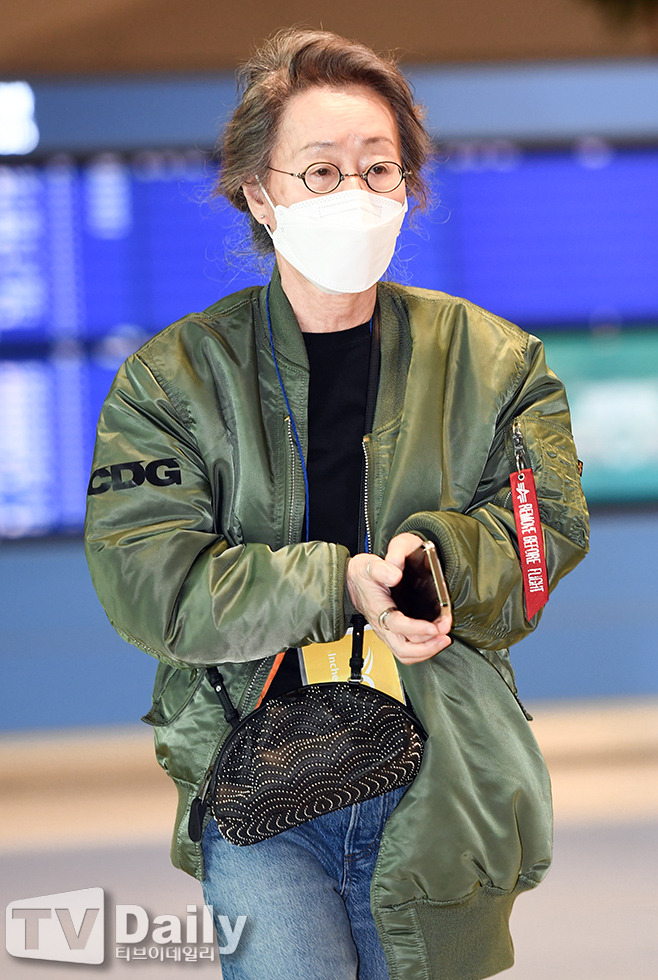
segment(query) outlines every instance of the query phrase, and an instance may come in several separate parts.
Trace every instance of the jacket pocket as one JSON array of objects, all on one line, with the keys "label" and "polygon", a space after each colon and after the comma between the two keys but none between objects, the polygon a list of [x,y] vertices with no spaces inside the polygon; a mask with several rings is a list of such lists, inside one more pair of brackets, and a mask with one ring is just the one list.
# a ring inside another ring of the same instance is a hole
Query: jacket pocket
[{"label": "jacket pocket", "polygon": [[178,668],[168,664],[160,663],[157,669],[152,698],[152,704],[150,710],[142,717],[142,721],[155,727],[168,726],[180,716],[194,696],[203,681],[204,672],[197,668]]},{"label": "jacket pocket", "polygon": [[[578,456],[571,432],[556,422],[530,414],[517,418],[514,424],[518,423],[522,432],[527,464],[533,469],[542,521],[561,533],[579,547],[588,548],[588,517],[587,508],[580,481]],[[512,441],[512,425],[507,435],[508,453],[513,465],[516,466]]]}]

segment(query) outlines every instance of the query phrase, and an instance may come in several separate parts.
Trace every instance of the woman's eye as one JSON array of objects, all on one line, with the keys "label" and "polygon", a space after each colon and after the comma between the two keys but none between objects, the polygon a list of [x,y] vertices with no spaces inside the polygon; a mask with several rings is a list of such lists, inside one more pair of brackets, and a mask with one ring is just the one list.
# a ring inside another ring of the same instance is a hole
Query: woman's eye
[{"label": "woman's eye", "polygon": [[338,169],[332,164],[319,163],[311,166],[306,170],[304,179],[307,187],[312,191],[320,193],[326,193],[331,191],[340,183],[340,177]]},{"label": "woman's eye", "polygon": [[321,164],[312,167],[308,170],[306,172],[307,179],[324,179],[335,175],[335,169],[329,165]]}]

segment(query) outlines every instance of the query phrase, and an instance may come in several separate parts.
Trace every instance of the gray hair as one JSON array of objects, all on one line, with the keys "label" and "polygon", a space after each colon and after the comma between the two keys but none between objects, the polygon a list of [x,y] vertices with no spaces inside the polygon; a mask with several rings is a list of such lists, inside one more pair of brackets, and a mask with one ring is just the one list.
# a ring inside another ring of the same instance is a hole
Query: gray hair
[{"label": "gray hair", "polygon": [[273,252],[272,242],[265,228],[250,213],[242,186],[259,174],[263,179],[277,141],[281,116],[292,96],[315,86],[343,87],[353,85],[367,86],[380,94],[389,104],[394,114],[400,136],[403,168],[411,172],[406,182],[410,192],[421,207],[427,207],[429,191],[421,171],[431,152],[431,140],[423,124],[424,111],[414,101],[410,86],[393,60],[378,55],[365,45],[325,31],[300,29],[289,29],[278,33],[266,41],[238,72],[240,101],[217,144],[220,171],[212,192],[213,196],[223,196],[237,209],[249,215],[253,245],[262,255]]}]

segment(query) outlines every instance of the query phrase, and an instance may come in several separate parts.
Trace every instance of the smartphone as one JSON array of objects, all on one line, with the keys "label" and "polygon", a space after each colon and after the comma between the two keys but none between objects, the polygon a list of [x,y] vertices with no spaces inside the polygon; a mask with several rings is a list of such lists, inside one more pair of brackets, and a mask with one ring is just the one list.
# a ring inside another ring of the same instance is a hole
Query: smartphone
[{"label": "smartphone", "polygon": [[450,598],[439,558],[433,542],[425,541],[406,558],[402,578],[399,584],[391,589],[391,595],[398,609],[411,618],[434,621],[449,614],[451,609]]}]

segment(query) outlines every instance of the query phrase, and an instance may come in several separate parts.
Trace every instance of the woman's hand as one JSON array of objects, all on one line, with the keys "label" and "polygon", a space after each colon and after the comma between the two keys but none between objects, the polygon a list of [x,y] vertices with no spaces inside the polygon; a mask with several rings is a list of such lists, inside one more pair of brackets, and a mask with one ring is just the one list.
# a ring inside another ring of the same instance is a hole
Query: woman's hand
[{"label": "woman's hand", "polygon": [[429,659],[452,643],[448,633],[452,625],[452,616],[446,616],[434,622],[408,618],[396,608],[385,617],[385,627],[381,626],[380,617],[384,611],[396,607],[389,590],[401,580],[406,557],[419,547],[422,541],[417,535],[405,532],[391,539],[385,559],[365,553],[354,555],[348,564],[347,573],[347,587],[352,603],[366,618],[377,634],[387,645],[400,662],[410,664]]}]

